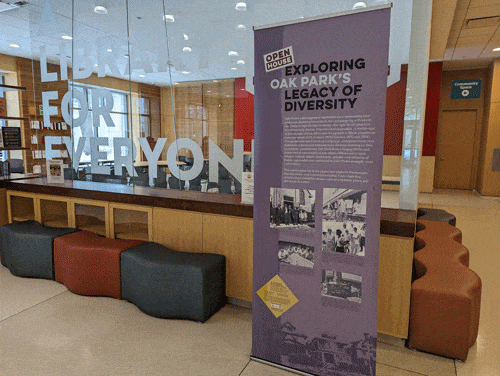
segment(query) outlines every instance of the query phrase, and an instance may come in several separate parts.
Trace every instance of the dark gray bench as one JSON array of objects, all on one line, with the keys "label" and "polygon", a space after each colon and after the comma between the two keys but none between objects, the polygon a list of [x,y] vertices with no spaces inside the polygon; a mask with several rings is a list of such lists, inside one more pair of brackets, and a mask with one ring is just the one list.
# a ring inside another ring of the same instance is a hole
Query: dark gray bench
[{"label": "dark gray bench", "polygon": [[417,220],[427,220],[431,221],[444,222],[448,223],[453,226],[456,226],[456,217],[452,214],[446,211],[441,209],[425,208],[418,208],[417,213]]},{"label": "dark gray bench", "polygon": [[131,248],[121,253],[121,277],[122,299],[130,301],[142,311],[155,317],[177,319],[187,319],[204,322],[226,304],[225,286],[225,256],[203,253],[190,253],[174,251],[156,243],[147,242]]},{"label": "dark gray bench", "polygon": [[6,266],[10,271],[14,275],[22,277],[32,277],[49,279],[54,280],[53,242],[55,238],[79,231],[78,229],[60,228],[44,226],[33,220],[19,222],[6,225],[0,227],[0,252],[2,265]]}]

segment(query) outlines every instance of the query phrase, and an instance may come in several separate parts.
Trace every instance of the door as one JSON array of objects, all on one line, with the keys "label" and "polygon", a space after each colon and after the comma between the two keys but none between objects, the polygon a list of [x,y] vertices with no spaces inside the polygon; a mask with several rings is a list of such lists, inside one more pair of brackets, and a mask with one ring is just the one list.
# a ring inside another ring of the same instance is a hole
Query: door
[{"label": "door", "polygon": [[434,187],[438,188],[459,189],[469,190],[473,189],[474,150],[476,127],[476,118],[477,114],[476,110],[459,110],[455,111],[444,111],[440,112],[437,140]]}]

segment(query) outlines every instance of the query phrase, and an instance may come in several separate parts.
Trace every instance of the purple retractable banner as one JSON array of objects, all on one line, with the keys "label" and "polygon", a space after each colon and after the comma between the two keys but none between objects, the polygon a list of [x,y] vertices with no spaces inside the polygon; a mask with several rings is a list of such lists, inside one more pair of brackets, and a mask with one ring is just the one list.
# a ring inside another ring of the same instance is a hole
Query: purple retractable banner
[{"label": "purple retractable banner", "polygon": [[253,313],[252,358],[312,375],[334,375],[338,376],[375,375],[378,273],[382,166],[391,6],[380,6],[369,10],[347,12],[342,14],[255,29],[255,159]]}]

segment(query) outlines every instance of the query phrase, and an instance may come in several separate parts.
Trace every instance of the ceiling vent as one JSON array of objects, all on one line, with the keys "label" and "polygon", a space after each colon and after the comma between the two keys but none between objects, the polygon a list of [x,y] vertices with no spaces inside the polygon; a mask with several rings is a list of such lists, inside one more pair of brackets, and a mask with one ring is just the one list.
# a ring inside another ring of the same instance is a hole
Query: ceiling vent
[{"label": "ceiling vent", "polygon": [[500,24],[500,16],[495,16],[493,17],[488,17],[471,19],[467,20],[466,29],[470,29],[477,28],[486,27],[499,26]]}]

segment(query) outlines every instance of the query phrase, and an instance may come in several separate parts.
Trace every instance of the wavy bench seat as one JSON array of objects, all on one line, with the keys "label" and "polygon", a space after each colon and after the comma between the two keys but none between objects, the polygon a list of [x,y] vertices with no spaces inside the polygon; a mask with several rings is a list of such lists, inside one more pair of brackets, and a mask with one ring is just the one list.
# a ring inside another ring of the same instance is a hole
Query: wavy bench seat
[{"label": "wavy bench seat", "polygon": [[469,348],[475,343],[478,333],[482,284],[478,275],[469,268],[469,250],[461,244],[462,236],[460,230],[444,222],[426,221],[418,220],[414,255],[415,279],[411,288],[410,324],[408,347],[423,351],[465,361],[468,355]]},{"label": "wavy bench seat", "polygon": [[12,274],[24,277],[48,278],[63,283],[71,292],[82,295],[106,296],[130,301],[144,312],[155,317],[177,319],[187,319],[204,322],[226,304],[225,286],[226,280],[224,256],[205,253],[191,253],[174,251],[156,243],[137,240],[111,239],[102,237],[92,232],[74,229],[46,227],[32,220],[0,227],[0,255],[2,264],[8,267]]}]

